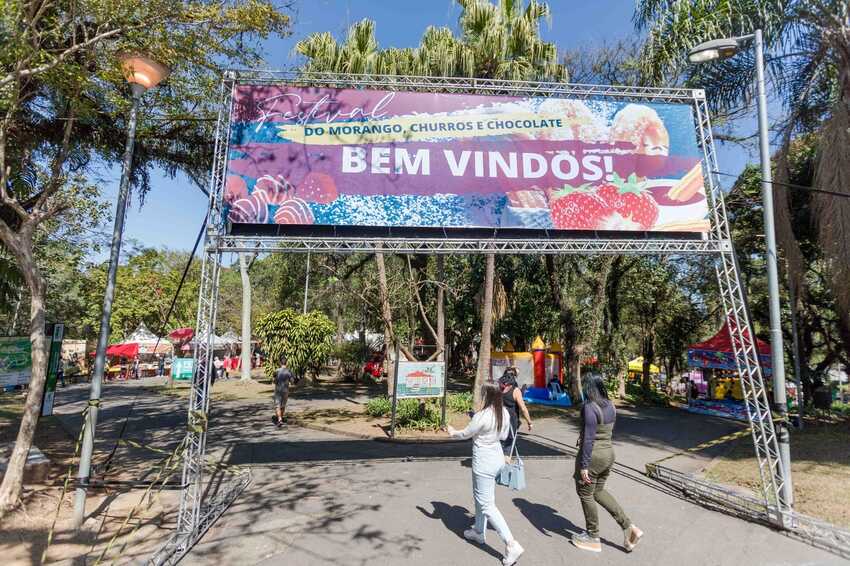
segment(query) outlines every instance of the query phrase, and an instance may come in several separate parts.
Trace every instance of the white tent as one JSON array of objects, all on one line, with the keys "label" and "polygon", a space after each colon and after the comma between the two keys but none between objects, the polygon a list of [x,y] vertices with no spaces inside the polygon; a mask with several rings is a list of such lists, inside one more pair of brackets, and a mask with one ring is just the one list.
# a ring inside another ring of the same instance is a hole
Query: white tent
[{"label": "white tent", "polygon": [[143,321],[122,343],[137,343],[139,346],[139,354],[149,354],[154,353],[154,348],[156,348],[156,352],[169,354],[172,350],[172,344],[165,338],[159,338],[147,328]]}]

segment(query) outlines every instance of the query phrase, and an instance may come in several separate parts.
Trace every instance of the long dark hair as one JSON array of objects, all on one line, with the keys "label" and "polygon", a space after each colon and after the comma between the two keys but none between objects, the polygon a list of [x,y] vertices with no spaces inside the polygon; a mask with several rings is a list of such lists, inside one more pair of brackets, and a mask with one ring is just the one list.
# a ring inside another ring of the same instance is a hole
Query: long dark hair
[{"label": "long dark hair", "polygon": [[515,367],[511,366],[506,368],[503,374],[499,379],[499,385],[508,385],[516,387],[518,386],[517,379],[517,371]]},{"label": "long dark hair", "polygon": [[483,405],[482,410],[492,407],[495,414],[496,422],[497,426],[496,430],[498,434],[502,431],[503,417],[503,403],[501,389],[495,382],[487,381],[481,386],[481,396],[483,400]]},{"label": "long dark hair", "polygon": [[593,373],[584,375],[582,391],[584,399],[584,403],[593,403],[601,408],[610,403],[606,387],[603,378],[598,374]]}]

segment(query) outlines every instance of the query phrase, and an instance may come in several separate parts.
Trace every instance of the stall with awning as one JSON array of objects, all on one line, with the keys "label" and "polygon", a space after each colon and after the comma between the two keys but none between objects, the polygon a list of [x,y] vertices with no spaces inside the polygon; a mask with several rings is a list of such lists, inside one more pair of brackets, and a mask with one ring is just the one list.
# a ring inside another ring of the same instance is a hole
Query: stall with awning
[{"label": "stall with awning", "polygon": [[[688,390],[688,410],[692,412],[745,420],[747,416],[743,391],[729,328],[727,322],[716,334],[707,340],[688,346],[688,365],[696,370],[689,378]],[[756,337],[755,341],[759,362],[765,375],[771,374],[770,345]],[[750,333],[745,329],[746,336]]]},{"label": "stall with awning", "polygon": [[108,346],[106,350],[106,356],[114,361],[109,365],[108,374],[129,376],[131,367],[131,363],[138,359],[139,363],[139,376],[156,375],[159,369],[158,357],[170,357],[173,350],[172,344],[168,340],[158,337],[148,329],[143,322],[122,342]]},{"label": "stall with awning", "polygon": [[[738,371],[728,323],[725,323],[721,329],[711,338],[705,341],[693,344],[688,349],[688,366],[696,368],[703,368]],[[756,337],[756,344],[759,360],[765,375],[771,374],[770,345]]]}]

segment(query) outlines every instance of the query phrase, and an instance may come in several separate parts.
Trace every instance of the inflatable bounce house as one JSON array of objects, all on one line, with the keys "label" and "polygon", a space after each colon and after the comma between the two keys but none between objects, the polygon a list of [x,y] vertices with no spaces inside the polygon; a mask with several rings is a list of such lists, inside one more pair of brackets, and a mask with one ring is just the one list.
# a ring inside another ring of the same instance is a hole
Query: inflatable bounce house
[{"label": "inflatable bounce house", "polygon": [[559,343],[554,342],[547,347],[539,336],[532,341],[531,352],[516,352],[510,342],[506,343],[502,350],[491,352],[490,378],[495,380],[499,379],[507,367],[514,366],[517,371],[517,382],[523,393],[523,398],[527,403],[566,407],[571,405],[570,397],[564,390],[564,363],[563,350]]}]

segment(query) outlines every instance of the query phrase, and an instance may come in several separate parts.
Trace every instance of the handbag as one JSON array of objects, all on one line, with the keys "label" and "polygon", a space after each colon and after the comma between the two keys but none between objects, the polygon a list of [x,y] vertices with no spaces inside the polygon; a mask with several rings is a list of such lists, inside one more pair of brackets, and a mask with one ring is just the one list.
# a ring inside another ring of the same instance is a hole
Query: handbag
[{"label": "handbag", "polygon": [[524,464],[516,449],[517,433],[511,428],[513,439],[510,455],[512,463],[503,465],[496,479],[498,484],[508,487],[515,491],[521,491],[527,487],[524,471]]}]

